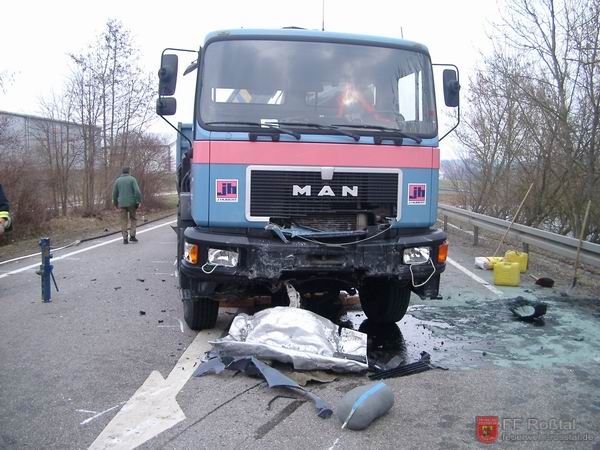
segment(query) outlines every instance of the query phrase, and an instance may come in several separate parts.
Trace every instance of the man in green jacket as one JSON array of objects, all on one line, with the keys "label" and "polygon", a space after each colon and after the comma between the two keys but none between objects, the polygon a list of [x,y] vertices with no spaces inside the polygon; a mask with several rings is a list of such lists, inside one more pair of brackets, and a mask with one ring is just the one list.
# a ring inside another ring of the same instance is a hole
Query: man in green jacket
[{"label": "man in green jacket", "polygon": [[134,242],[138,242],[136,235],[136,211],[141,202],[141,193],[136,179],[129,174],[130,170],[129,167],[124,167],[121,174],[116,180],[113,187],[113,202],[116,208],[121,210],[121,227],[123,238],[123,244],[128,244],[128,217],[130,222],[129,241]]}]

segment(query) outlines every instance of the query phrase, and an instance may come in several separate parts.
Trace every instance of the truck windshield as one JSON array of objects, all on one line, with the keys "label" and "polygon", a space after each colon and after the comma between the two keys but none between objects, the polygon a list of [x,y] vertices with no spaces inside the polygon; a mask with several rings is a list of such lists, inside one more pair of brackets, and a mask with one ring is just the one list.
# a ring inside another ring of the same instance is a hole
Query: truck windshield
[{"label": "truck windshield", "polygon": [[428,55],[419,52],[396,48],[326,42],[245,39],[216,41],[207,45],[203,59],[199,107],[199,121],[205,128],[213,130],[230,129],[236,123],[254,123],[274,125],[281,123],[295,124],[295,128],[302,128],[301,124],[307,124],[307,132],[321,132],[325,129],[313,126],[371,125],[375,127],[353,127],[352,133],[373,134],[378,132],[376,127],[396,129],[423,138],[437,136],[437,126],[431,65]]}]

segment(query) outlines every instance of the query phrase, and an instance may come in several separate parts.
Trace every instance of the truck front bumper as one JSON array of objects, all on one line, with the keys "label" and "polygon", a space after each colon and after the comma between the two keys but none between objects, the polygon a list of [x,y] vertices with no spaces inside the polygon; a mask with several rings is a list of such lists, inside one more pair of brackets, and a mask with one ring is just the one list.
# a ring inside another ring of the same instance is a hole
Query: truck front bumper
[{"label": "truck front bumper", "polygon": [[[380,277],[393,278],[404,282],[420,296],[438,296],[439,274],[445,270],[445,262],[438,262],[438,247],[446,241],[446,234],[440,230],[427,229],[378,238],[351,245],[339,246],[327,246],[298,239],[286,243],[267,232],[256,232],[252,235],[246,234],[232,234],[200,228],[187,228],[184,234],[186,243],[198,245],[198,262],[194,264],[184,258],[181,262],[181,270],[184,275],[192,279],[213,284],[227,284],[244,285],[262,283],[274,284],[286,280],[304,280],[312,278],[331,278],[357,285],[364,277]],[[237,252],[239,256],[236,267],[215,266],[208,263],[208,249],[219,249]],[[410,265],[403,263],[404,250],[413,247],[431,247],[430,262]],[[414,287],[428,279],[428,283],[419,289]]]}]

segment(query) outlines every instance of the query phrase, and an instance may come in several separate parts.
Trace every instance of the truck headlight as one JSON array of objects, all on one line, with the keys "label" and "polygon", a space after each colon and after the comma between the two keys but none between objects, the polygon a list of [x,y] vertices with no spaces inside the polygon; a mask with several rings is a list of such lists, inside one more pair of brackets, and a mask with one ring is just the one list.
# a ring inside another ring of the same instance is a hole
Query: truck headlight
[{"label": "truck headlight", "polygon": [[403,262],[406,264],[423,264],[430,260],[431,247],[412,247],[404,250],[403,255]]},{"label": "truck headlight", "polygon": [[238,252],[227,250],[208,248],[208,263],[219,266],[230,267],[236,267],[238,264],[239,256]]}]

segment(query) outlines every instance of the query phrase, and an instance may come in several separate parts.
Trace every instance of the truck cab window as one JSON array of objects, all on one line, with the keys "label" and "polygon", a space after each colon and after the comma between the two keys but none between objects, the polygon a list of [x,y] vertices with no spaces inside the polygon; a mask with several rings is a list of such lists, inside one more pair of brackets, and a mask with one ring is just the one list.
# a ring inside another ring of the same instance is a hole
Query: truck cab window
[{"label": "truck cab window", "polygon": [[264,118],[283,123],[288,122],[317,124],[323,127],[340,124],[403,128],[405,121],[412,134],[420,138],[434,137],[437,133],[431,64],[427,55],[418,51],[399,48],[327,42],[230,39],[214,41],[206,46],[197,115],[200,124],[210,124],[205,127],[214,131],[224,127],[223,122],[259,122]]}]

